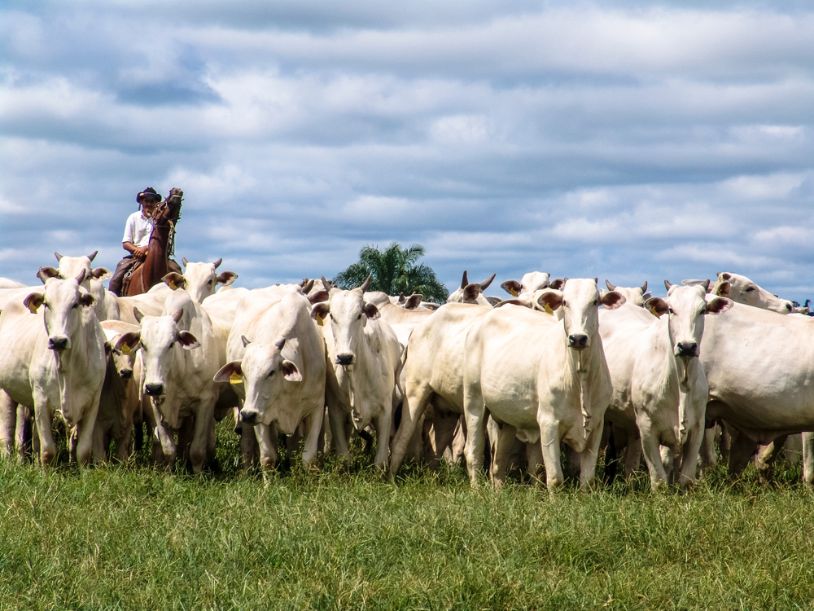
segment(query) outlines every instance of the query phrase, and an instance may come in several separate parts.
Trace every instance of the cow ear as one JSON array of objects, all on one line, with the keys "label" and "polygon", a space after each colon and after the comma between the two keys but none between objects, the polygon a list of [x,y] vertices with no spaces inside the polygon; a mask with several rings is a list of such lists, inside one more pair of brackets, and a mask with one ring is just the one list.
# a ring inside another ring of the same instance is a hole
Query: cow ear
[{"label": "cow ear", "polygon": [[111,275],[110,271],[106,268],[102,267],[97,267],[92,270],[91,275],[93,278],[98,280],[107,278]]},{"label": "cow ear", "polygon": [[220,383],[239,384],[243,382],[243,374],[240,361],[233,361],[226,364],[217,371],[213,378],[213,382]]},{"label": "cow ear", "polygon": [[554,289],[557,290],[562,290],[565,284],[567,279],[563,278],[561,279],[556,279],[550,282],[548,288]]},{"label": "cow ear", "polygon": [[718,274],[718,278],[723,281],[729,281],[732,277],[730,273],[726,272],[719,272]]},{"label": "cow ear", "polygon": [[368,319],[375,320],[380,318],[380,313],[378,308],[373,304],[369,303],[365,303],[363,307],[363,311]]},{"label": "cow ear", "polygon": [[645,306],[654,316],[659,317],[666,313],[669,309],[669,306],[665,300],[659,297],[652,297],[645,302]]},{"label": "cow ear", "polygon": [[330,309],[329,303],[325,302],[321,302],[313,305],[311,312],[311,317],[315,320],[318,325],[323,326],[325,318],[329,313]]},{"label": "cow ear", "polygon": [[303,380],[302,376],[295,363],[291,361],[284,359],[281,364],[281,370],[286,380],[292,382],[299,382]]},{"label": "cow ear", "polygon": [[178,335],[176,339],[183,349],[189,350],[194,349],[200,347],[200,344],[197,338],[191,333],[187,331],[179,331]]},{"label": "cow ear", "polygon": [[626,298],[620,293],[616,291],[611,291],[606,293],[600,297],[600,303],[604,306],[609,309],[615,309],[621,306],[626,302]]},{"label": "cow ear", "polygon": [[32,313],[36,313],[38,309],[44,301],[44,295],[40,293],[34,292],[25,297],[23,301],[23,305]]},{"label": "cow ear", "polygon": [[138,308],[139,307],[134,307],[133,309],[133,313],[134,317],[139,324],[142,320],[144,315],[143,314]]},{"label": "cow ear", "polygon": [[516,280],[507,280],[501,284],[501,288],[502,288],[508,293],[515,298],[519,294],[522,287],[521,283]]},{"label": "cow ear", "polygon": [[539,292],[535,302],[546,312],[551,313],[562,305],[563,297],[561,291],[550,289],[544,289]]},{"label": "cow ear", "polygon": [[706,312],[710,314],[718,314],[727,310],[731,308],[733,304],[732,300],[726,298],[720,297],[715,297],[707,303]]},{"label": "cow ear", "polygon": [[731,284],[727,281],[720,283],[715,291],[715,294],[722,297],[729,297],[731,289]]},{"label": "cow ear", "polygon": [[186,288],[186,279],[182,275],[175,272],[170,272],[162,277],[162,281],[173,290],[180,288]]},{"label": "cow ear", "polygon": [[36,275],[44,284],[49,278],[58,278],[59,274],[58,270],[52,267],[40,267]]},{"label": "cow ear", "polygon": [[140,332],[128,332],[121,335],[113,346],[114,349],[126,355],[130,354],[138,345],[140,342]]},{"label": "cow ear", "polygon": [[423,295],[418,293],[410,295],[405,301],[402,307],[406,309],[411,310],[419,307],[423,299]]},{"label": "cow ear", "polygon": [[217,282],[225,286],[229,286],[238,278],[238,274],[234,272],[230,271],[225,271],[220,273],[217,277]]},{"label": "cow ear", "polygon": [[84,292],[86,293],[81,294],[78,300],[78,303],[83,306],[88,307],[93,305],[95,301],[94,297],[90,293]]},{"label": "cow ear", "polygon": [[327,301],[329,298],[329,292],[325,290],[319,290],[308,296],[308,300],[312,305],[318,303]]}]

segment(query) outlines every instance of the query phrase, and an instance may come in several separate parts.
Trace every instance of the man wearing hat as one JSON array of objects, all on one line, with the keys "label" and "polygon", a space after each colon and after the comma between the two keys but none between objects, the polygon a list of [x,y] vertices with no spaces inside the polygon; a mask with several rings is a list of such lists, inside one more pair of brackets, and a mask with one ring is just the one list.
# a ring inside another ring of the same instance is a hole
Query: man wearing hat
[{"label": "man wearing hat", "polygon": [[163,199],[153,187],[148,187],[137,194],[136,199],[140,209],[129,215],[125,224],[122,246],[129,254],[119,262],[109,283],[108,289],[119,296],[125,275],[137,263],[146,257],[150,237],[153,227],[152,217],[157,205]]}]

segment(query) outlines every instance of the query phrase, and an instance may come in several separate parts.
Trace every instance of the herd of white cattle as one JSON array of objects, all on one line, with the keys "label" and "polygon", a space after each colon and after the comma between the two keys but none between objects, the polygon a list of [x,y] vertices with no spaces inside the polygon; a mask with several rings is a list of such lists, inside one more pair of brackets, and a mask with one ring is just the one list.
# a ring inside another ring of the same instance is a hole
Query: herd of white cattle
[{"label": "herd of white cattle", "polygon": [[[481,480],[486,457],[490,479],[499,486],[514,466],[537,476],[543,466],[549,489],[563,484],[563,447],[583,486],[592,485],[602,444],[626,442],[624,469],[634,471],[644,457],[653,488],[676,482],[684,488],[695,481],[700,462],[713,463],[713,423],[723,424],[731,434],[730,467],[744,466],[758,448],[788,434],[814,430],[814,320],[742,275],[724,272],[711,281],[665,282],[665,296],[650,296],[646,286],[600,290],[596,279],[552,280],[547,272],[531,272],[501,285],[509,293],[503,301],[483,295],[491,280],[470,283],[466,275],[445,305],[422,303],[420,295],[398,298],[361,287],[343,291],[324,279],[252,289],[233,287],[237,273],[216,271],[221,262],[184,262],[184,274],[171,273],[145,295],[121,298],[104,289],[108,270],[92,267],[93,256],[57,256],[58,267],[40,267],[36,287],[0,278],[0,450],[5,456],[22,455],[31,442],[44,466],[58,457],[52,427],[55,417],[65,422],[69,454],[81,465],[113,459],[127,460],[133,451],[134,423],[144,422],[152,432],[154,460],[169,467],[182,457],[197,474],[215,454],[215,421],[232,416],[241,438],[241,461],[270,469],[276,464],[281,434],[302,442],[302,463],[312,466],[321,451],[347,457],[352,433],[376,438],[375,466],[394,475],[407,456],[433,461],[463,455],[473,484]],[[814,483],[813,436],[803,434],[804,482]]]}]

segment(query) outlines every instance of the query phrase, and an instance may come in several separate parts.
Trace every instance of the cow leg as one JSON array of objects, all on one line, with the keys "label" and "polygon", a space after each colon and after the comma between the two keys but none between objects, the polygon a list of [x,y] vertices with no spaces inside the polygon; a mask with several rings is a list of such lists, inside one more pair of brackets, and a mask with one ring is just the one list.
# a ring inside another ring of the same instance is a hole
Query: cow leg
[{"label": "cow leg", "polygon": [[194,431],[192,440],[190,446],[190,460],[194,474],[199,474],[202,470],[207,457],[207,449],[209,445],[210,435],[214,426],[214,405],[216,400],[216,396],[205,396],[201,399],[195,414]]},{"label": "cow leg", "polygon": [[563,486],[564,482],[564,478],[561,461],[560,442],[560,423],[555,420],[540,420],[538,419],[541,433],[540,438],[541,450],[546,472],[546,484],[549,491],[553,491]]},{"label": "cow leg", "polygon": [[802,432],[802,453],[803,475],[803,481],[806,486],[810,487],[814,486],[814,432]]},{"label": "cow leg", "polygon": [[543,460],[541,446],[539,442],[534,443],[529,443],[525,444],[526,460],[526,470],[532,481],[539,481],[543,464]]},{"label": "cow leg", "polygon": [[627,438],[627,446],[625,450],[624,465],[624,473],[626,478],[628,478],[639,469],[642,459],[643,450],[638,430],[632,431],[628,429]]},{"label": "cow leg", "polygon": [[161,452],[161,460],[166,468],[171,469],[175,462],[177,452],[177,448],[171,434],[157,416],[159,415],[155,413],[154,435],[158,441]]},{"label": "cow leg", "polygon": [[322,429],[324,407],[320,403],[306,419],[307,427],[307,432],[303,449],[302,460],[304,467],[311,467],[317,457]]},{"label": "cow leg", "polygon": [[[244,469],[250,469],[257,461],[259,457],[259,446],[256,433],[253,426],[243,423],[240,425],[240,442],[241,464]],[[274,459],[273,461],[276,465],[277,456],[275,447],[274,452]]]},{"label": "cow leg", "polygon": [[699,423],[689,428],[687,432],[687,439],[682,449],[681,468],[679,478],[679,484],[681,488],[685,490],[694,484],[696,480],[698,462],[700,455],[700,450],[705,434],[703,418]]},{"label": "cow leg", "polygon": [[390,461],[390,472],[391,476],[395,475],[399,468],[412,438],[415,433],[417,425],[421,420],[432,392],[428,385],[424,384],[409,385],[405,392],[399,428],[392,442],[392,449]]},{"label": "cow leg", "polygon": [[701,445],[700,452],[701,469],[704,472],[713,468],[717,465],[718,459],[716,448],[716,441],[718,434],[718,426],[714,425],[711,427],[705,428]]},{"label": "cow leg", "polygon": [[92,463],[93,457],[93,438],[95,426],[99,405],[98,396],[92,406],[85,414],[76,427],[78,436],[76,448],[77,461],[79,465],[86,466]]},{"label": "cow leg", "polygon": [[377,448],[374,465],[383,470],[387,469],[390,450],[390,433],[392,421],[392,415],[390,409],[384,408],[376,419],[377,443]]},{"label": "cow leg", "polygon": [[497,489],[502,488],[511,469],[517,467],[516,462],[512,460],[517,454],[516,450],[520,442],[516,437],[516,429],[510,425],[497,423],[491,417],[487,426],[487,430],[492,447],[492,461],[490,472],[493,485]]},{"label": "cow leg", "polygon": [[448,461],[452,463],[454,460],[454,452],[451,447],[456,438],[456,433],[460,418],[460,414],[443,412],[436,410],[433,428],[433,432],[435,448],[435,455],[432,466],[437,467],[441,460],[448,455]]},{"label": "cow leg", "polygon": [[602,440],[604,424],[604,417],[592,419],[598,423],[589,433],[586,442],[585,449],[579,454],[580,476],[580,486],[583,490],[589,488],[594,482],[599,453],[599,448]]},{"label": "cow leg", "polygon": [[483,466],[484,444],[487,420],[487,415],[483,398],[479,385],[475,382],[464,386],[464,413],[468,433],[465,446],[465,455],[470,482],[473,487],[478,485],[482,474]]},{"label": "cow leg", "polygon": [[640,414],[637,418],[637,424],[639,429],[644,458],[648,468],[651,482],[651,489],[654,490],[665,487],[667,483],[667,475],[662,461],[658,436],[652,429],[652,424],[649,418]]},{"label": "cow leg", "polygon": [[94,429],[93,433],[92,450],[94,462],[99,463],[106,461],[107,457],[105,442],[105,432],[101,426],[97,425]]},{"label": "cow leg", "polygon": [[733,429],[730,432],[731,443],[729,451],[728,470],[730,476],[737,476],[745,469],[756,449],[756,443],[746,435]]},{"label": "cow leg", "polygon": [[11,457],[14,451],[15,441],[15,435],[17,424],[17,405],[5,391],[0,390],[0,452],[5,459]]},{"label": "cow leg", "polygon": [[[272,426],[263,424],[256,424],[253,429],[257,441],[260,457],[260,465],[263,470],[271,470],[276,466],[278,459],[278,455],[272,432]],[[248,429],[248,426],[244,424],[244,430]]]},{"label": "cow leg", "polygon": [[15,440],[19,460],[24,460],[35,453],[39,453],[39,447],[38,443],[33,436],[33,421],[32,410],[29,406],[17,405],[17,427],[15,433]]},{"label": "cow leg", "polygon": [[457,415],[455,427],[453,429],[454,432],[452,441],[450,446],[451,454],[450,463],[455,465],[460,464],[462,459],[466,440],[466,432],[462,417]]},{"label": "cow leg", "polygon": [[40,447],[40,459],[43,466],[49,465],[56,458],[57,452],[51,429],[51,418],[47,399],[45,393],[39,389],[36,389],[33,394],[34,404],[34,411]]},{"label": "cow leg", "polygon": [[331,431],[332,443],[336,455],[342,459],[346,458],[349,454],[348,439],[348,431],[346,426],[347,414],[336,399],[328,399],[328,412]]}]

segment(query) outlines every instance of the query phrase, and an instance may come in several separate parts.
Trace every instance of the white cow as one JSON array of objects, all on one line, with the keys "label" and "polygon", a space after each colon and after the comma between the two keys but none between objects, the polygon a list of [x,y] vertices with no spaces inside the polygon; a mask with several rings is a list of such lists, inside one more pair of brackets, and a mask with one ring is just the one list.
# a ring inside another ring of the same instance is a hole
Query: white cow
[{"label": "white cow", "polygon": [[406,453],[418,425],[421,421],[428,405],[432,404],[437,418],[448,413],[452,426],[439,427],[439,431],[445,431],[448,438],[437,440],[438,450],[451,444],[455,423],[463,412],[463,369],[466,333],[473,322],[492,310],[492,306],[464,303],[448,303],[442,306],[423,322],[415,327],[409,339],[402,374],[404,397],[401,422],[393,441],[390,468],[391,476],[396,473]]},{"label": "white cow", "polygon": [[729,272],[719,272],[711,290],[713,294],[729,298],[736,302],[784,314],[793,313],[794,305],[788,300],[780,298],[763,288],[745,276]]},{"label": "white cow", "polygon": [[495,277],[495,273],[480,283],[469,283],[467,271],[463,271],[460,287],[454,291],[448,296],[447,303],[466,303],[492,306],[492,304],[489,300],[483,293],[490,285]]},{"label": "white cow", "polygon": [[653,297],[644,304],[658,319],[640,307],[628,304],[613,310],[601,309],[599,315],[600,331],[611,376],[613,391],[612,400],[605,417],[617,429],[627,432],[629,439],[640,437],[653,489],[666,485],[668,477],[660,456],[660,445],[669,447],[681,463],[680,483],[683,488],[694,483],[699,450],[703,438],[708,390],[706,377],[698,358],[706,314],[717,314],[732,306],[732,302],[721,297],[706,301],[703,287],[665,284],[669,292],[665,298]]},{"label": "white cow", "polygon": [[116,444],[116,459],[124,462],[131,456],[133,445],[133,427],[135,417],[141,418],[141,403],[138,386],[141,372],[141,366],[137,350],[131,351],[126,345],[116,348],[119,339],[124,333],[140,331],[138,326],[116,320],[106,320],[101,323],[105,335],[108,348],[108,356],[106,372],[94,434],[94,458],[96,462],[110,459],[110,445],[113,440]]},{"label": "white cow", "polygon": [[401,347],[393,330],[381,318],[377,307],[364,301],[364,292],[370,281],[369,277],[361,286],[351,290],[331,289],[328,301],[314,304],[311,315],[322,325],[326,344],[328,364],[326,398],[334,448],[339,456],[347,456],[351,422],[356,430],[361,431],[373,423],[377,434],[377,448],[374,465],[386,469],[389,458],[393,407],[398,400],[397,381],[401,366]]},{"label": "white cow", "polygon": [[[32,292],[20,302],[9,303],[0,315],[0,386],[14,402],[33,407],[39,441],[41,464],[49,464],[56,457],[56,448],[51,431],[51,419],[58,412],[67,425],[70,446],[76,441],[75,452],[78,463],[85,464],[91,462],[93,434],[105,372],[105,338],[93,309],[93,297],[80,286],[85,274],[84,270],[74,279],[48,279],[40,292]],[[6,422],[13,417],[8,413]]]},{"label": "white cow", "polygon": [[293,435],[302,422],[306,422],[307,431],[302,458],[304,465],[310,465],[316,458],[325,408],[326,358],[323,338],[310,316],[311,303],[299,289],[282,292],[279,298],[256,298],[247,304],[232,330],[230,345],[229,362],[221,368],[215,376],[215,381],[240,385],[243,402],[239,417],[246,427],[252,426],[259,446],[261,467],[270,468],[276,463],[277,453],[274,437],[275,428],[284,434]]},{"label": "white cow", "polygon": [[534,271],[525,273],[522,277],[520,281],[514,280],[510,280],[504,281],[500,287],[507,291],[512,297],[531,300],[534,292],[540,289],[548,287],[550,282],[550,274],[547,272]]},{"label": "white cow", "polygon": [[82,286],[89,291],[94,298],[94,307],[99,321],[119,318],[116,296],[108,291],[104,286],[103,281],[110,276],[110,272],[104,267],[92,268],[91,263],[99,251],[94,251],[86,256],[64,256],[58,252],[54,253],[58,263],[58,268],[48,267],[41,267],[36,274],[44,283],[49,277],[65,278],[75,278],[84,269],[85,275]]},{"label": "white cow", "polygon": [[606,279],[605,283],[608,291],[614,291],[618,292],[624,296],[628,305],[643,306],[645,302],[647,291],[647,281],[644,281],[640,287],[618,287]]},{"label": "white cow", "polygon": [[[561,440],[581,454],[580,483],[587,487],[593,480],[603,426],[604,412],[611,398],[611,384],[598,327],[598,308],[600,304],[612,309],[624,303],[624,297],[612,291],[601,297],[595,279],[569,279],[561,290],[545,289],[538,294],[539,305],[550,310],[563,309],[562,321],[528,308],[509,305],[495,309],[473,323],[466,337],[463,394],[467,433],[465,452],[470,479],[475,486],[479,478],[482,465],[487,412],[497,423],[511,426],[519,439],[527,443],[541,442],[548,488],[553,489],[564,483],[559,449]],[[493,473],[497,486],[503,481],[500,465],[496,465]],[[494,456],[500,457],[500,446]]]},{"label": "white cow", "polygon": [[[164,313],[160,316],[142,315],[137,309],[135,314],[140,324],[140,332],[123,334],[114,348],[121,349],[126,345],[131,351],[140,345],[143,365],[140,387],[149,400],[155,427],[154,432],[166,463],[169,467],[174,463],[179,446],[183,446],[182,426],[192,428],[189,458],[194,473],[201,473],[214,432],[214,408],[218,393],[218,386],[213,379],[221,364],[217,358],[215,340],[208,315],[183,289],[172,292],[166,301]],[[179,432],[179,444],[173,438],[174,432]]]},{"label": "white cow", "polygon": [[161,279],[170,289],[185,288],[192,298],[201,303],[208,297],[214,294],[219,284],[223,286],[230,286],[238,277],[237,273],[230,271],[224,271],[217,275],[216,270],[222,262],[222,258],[218,258],[213,262],[190,262],[184,257],[182,261],[184,265],[183,275],[176,272],[170,272]]},{"label": "white cow", "polygon": [[[731,451],[730,464],[742,465],[754,451],[754,442],[766,444],[785,434],[814,430],[814,389],[810,382],[814,377],[814,321],[808,317],[787,316],[767,310],[736,303],[725,315],[711,318],[707,323],[702,344],[701,359],[706,371],[710,390],[710,402],[707,408],[708,419],[724,419],[740,433]],[[814,483],[814,454],[804,445],[803,475],[806,483]]]},{"label": "white cow", "polygon": [[432,314],[433,310],[417,306],[421,300],[421,296],[411,296],[411,301],[405,301],[406,306],[398,304],[398,298],[393,298],[383,292],[365,292],[363,301],[374,305],[378,310],[383,321],[387,322],[396,335],[402,348],[406,347],[409,336],[415,326]]}]

